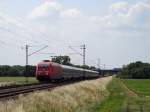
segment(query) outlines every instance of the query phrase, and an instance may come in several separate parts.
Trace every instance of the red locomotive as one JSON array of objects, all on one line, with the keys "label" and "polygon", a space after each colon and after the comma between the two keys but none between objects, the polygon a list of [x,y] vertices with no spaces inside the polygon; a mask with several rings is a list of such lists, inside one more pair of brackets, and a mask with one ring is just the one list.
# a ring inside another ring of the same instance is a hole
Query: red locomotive
[{"label": "red locomotive", "polygon": [[48,60],[44,60],[43,62],[38,63],[37,67],[36,68],[36,78],[40,81],[45,81],[60,80],[78,79],[79,78],[94,78],[99,76],[99,73],[96,71],[89,70],[85,69],[79,68],[68,66],[62,65],[55,63],[52,62]]}]

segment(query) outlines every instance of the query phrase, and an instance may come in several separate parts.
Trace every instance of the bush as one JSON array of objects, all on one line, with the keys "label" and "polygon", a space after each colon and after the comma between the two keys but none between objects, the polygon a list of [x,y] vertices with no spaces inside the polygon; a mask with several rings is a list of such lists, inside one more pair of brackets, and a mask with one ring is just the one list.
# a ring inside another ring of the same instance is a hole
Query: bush
[{"label": "bush", "polygon": [[[9,76],[9,77],[13,76],[11,77],[18,76],[24,76],[25,74],[25,66],[16,65],[12,66],[6,65],[0,65],[0,76],[3,77]],[[31,76],[35,76],[35,71],[36,67],[34,66],[28,66],[28,73],[27,71],[28,76],[33,77]]]},{"label": "bush", "polygon": [[122,78],[138,79],[145,79],[150,78],[150,64],[149,63],[145,63],[138,61],[139,62],[131,63],[128,65],[124,66],[119,76]]}]

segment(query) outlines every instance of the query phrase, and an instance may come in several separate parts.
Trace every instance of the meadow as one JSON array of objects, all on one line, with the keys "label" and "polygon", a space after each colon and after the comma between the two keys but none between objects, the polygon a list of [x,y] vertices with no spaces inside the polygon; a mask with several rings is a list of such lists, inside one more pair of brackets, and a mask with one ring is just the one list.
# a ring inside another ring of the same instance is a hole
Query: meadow
[{"label": "meadow", "polygon": [[124,84],[137,96],[135,97],[131,97],[127,98],[127,105],[128,111],[135,112],[150,112],[150,79],[135,79],[129,80],[125,79],[127,80],[123,80]]},{"label": "meadow", "polygon": [[0,112],[90,112],[92,108],[95,104],[99,104],[101,102],[108,96],[108,92],[106,88],[106,87],[108,84],[112,79],[112,77],[104,77],[106,78],[102,78],[94,80],[81,81],[81,82],[56,88],[54,90],[50,91],[41,91],[30,94],[26,96],[20,95],[18,99],[14,100],[7,101],[3,102],[0,102]]},{"label": "meadow", "polygon": [[[16,85],[27,84],[26,79],[25,77],[0,77],[0,87],[3,86],[7,86]],[[35,77],[28,77],[28,84],[33,83],[38,83],[38,82]]]},{"label": "meadow", "polygon": [[124,106],[125,102],[124,104],[126,97],[126,95],[124,90],[119,83],[118,79],[114,78],[113,79],[110,83],[109,83],[107,87],[108,93],[109,94],[105,99],[105,100],[98,104],[97,104],[94,106],[92,111],[90,112],[126,112],[125,105]]},{"label": "meadow", "polygon": [[134,79],[121,79],[113,78],[113,80],[108,84],[107,89],[109,94],[107,98],[99,104],[96,104],[92,111],[90,112],[150,112],[150,80],[146,79],[138,79],[140,80]]},{"label": "meadow", "polygon": [[140,96],[150,96],[150,79],[125,79],[127,80],[122,80],[127,86],[127,87]]}]

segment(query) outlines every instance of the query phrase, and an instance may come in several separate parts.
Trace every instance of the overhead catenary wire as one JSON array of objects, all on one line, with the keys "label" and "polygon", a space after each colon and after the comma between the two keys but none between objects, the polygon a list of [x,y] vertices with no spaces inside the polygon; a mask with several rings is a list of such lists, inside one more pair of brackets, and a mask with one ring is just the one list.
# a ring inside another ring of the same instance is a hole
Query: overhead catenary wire
[{"label": "overhead catenary wire", "polygon": [[[2,27],[0,29],[2,29],[13,34],[14,36],[15,34],[18,38],[18,35],[20,37],[24,37],[24,39],[29,40],[35,43],[36,44],[40,44],[43,42],[35,40],[33,38],[34,37],[31,32],[28,32],[28,29],[31,27],[25,28],[23,27],[27,25],[26,24],[25,25],[23,21],[19,21],[17,18],[13,19],[10,19],[4,18],[2,15],[1,19],[4,19],[2,20],[7,22],[7,25],[14,26],[15,26],[20,29],[23,29],[21,30],[27,32],[25,34],[29,35],[27,36],[26,36],[16,32],[16,30],[15,32],[13,28],[13,30],[9,28],[4,27],[6,28]],[[9,16],[5,14],[5,16],[9,17]],[[31,38],[29,38],[30,36]]]},{"label": "overhead catenary wire", "polygon": [[[33,26],[27,23],[25,23],[25,19],[21,17],[17,18],[6,19],[9,17],[9,15],[6,15],[5,13],[5,15],[7,18],[6,18],[2,16],[2,19],[8,23],[6,24],[14,25],[21,29],[29,34],[32,39],[30,39],[32,41],[36,44],[40,44],[45,45],[46,42],[46,46],[48,44],[50,46],[54,45],[53,44],[49,44],[49,43],[53,42],[48,39],[49,37],[49,35],[45,34],[47,33],[44,33],[36,27],[33,28]],[[51,36],[52,40],[54,40],[61,45],[60,43],[62,43],[62,41],[60,42],[55,38]],[[33,36],[37,33],[41,35],[40,37],[41,39],[42,37],[42,41],[38,40],[40,39],[38,39],[37,38],[39,38],[39,36]],[[36,42],[33,38],[35,37],[36,37],[36,38]],[[45,42],[44,44],[42,43],[43,39]],[[23,37],[28,39],[30,38],[25,37]],[[22,37],[21,34],[20,37]],[[54,47],[56,47],[55,44]]]},{"label": "overhead catenary wire", "polygon": [[5,45],[7,44],[3,41],[1,40],[0,40],[0,44]]},{"label": "overhead catenary wire", "polygon": [[[45,41],[47,43],[51,43],[50,40],[46,38],[50,38],[49,37],[46,33],[44,33],[37,28],[32,29],[33,27],[31,25],[25,24],[23,19],[16,19],[16,22],[18,22],[18,24],[13,23],[12,21],[6,20],[7,22],[7,24],[14,25],[23,30],[23,32],[27,32],[27,35],[21,34],[19,31],[19,33],[17,32],[12,29],[4,28],[4,30],[12,34],[17,36],[18,37],[22,37],[27,40],[31,40],[30,41],[36,44],[35,46],[40,44],[44,42],[42,41]],[[84,56],[85,53],[83,53],[83,54],[79,52],[72,47],[69,48],[73,50],[71,51],[73,51],[77,54],[81,56],[83,56],[83,58],[85,58],[85,54]],[[36,37],[36,39],[35,41],[35,36],[37,33],[41,35],[40,37],[44,40],[41,41],[39,40],[39,36]],[[82,60],[84,60],[83,64],[84,66],[85,60],[85,59]],[[56,40],[56,38],[52,38],[55,40]],[[61,43],[59,42],[57,41],[57,43]],[[41,45],[45,45],[45,43],[43,44]],[[26,42],[25,44],[27,44]],[[49,44],[51,45],[53,44]],[[79,47],[81,47],[80,45]],[[82,50],[84,51],[84,49]],[[30,55],[32,55],[31,53]],[[83,46],[82,47],[83,49]]]},{"label": "overhead catenary wire", "polygon": [[[36,33],[40,33],[42,35],[40,37],[46,41],[44,42],[46,42],[50,43],[51,42],[47,39],[49,36],[42,32],[38,29],[34,27],[34,30],[32,28],[32,26],[31,25],[23,24],[25,23],[21,20],[25,20],[21,18],[20,19],[16,19],[17,22],[19,22],[19,25],[14,24],[11,22],[7,21],[10,25],[14,25],[18,27],[29,34],[32,39],[33,42],[34,40],[34,43],[39,43],[37,44],[42,43],[41,41],[37,41],[37,36],[35,36],[36,38],[36,42],[33,38],[34,36],[36,31]],[[33,32],[34,31],[34,33],[34,34],[33,36]],[[45,43],[42,44],[45,45]],[[30,30],[33,30],[33,31],[32,31]],[[54,37],[53,39],[55,39]],[[26,26],[27,26],[27,27],[26,28]],[[52,38],[52,37],[51,36],[51,38]],[[46,37],[47,37],[47,38],[46,38]]]},{"label": "overhead catenary wire", "polygon": [[17,44],[6,42],[2,40],[0,40],[1,47],[2,46],[6,46],[19,48],[21,47]]},{"label": "overhead catenary wire", "polygon": [[28,40],[30,40],[36,44],[37,44],[41,43],[35,40],[31,39],[30,38],[20,34],[11,30],[7,28],[2,27],[4,28],[0,27],[0,29],[1,29],[10,33],[17,36],[18,37],[23,37],[27,39]]},{"label": "overhead catenary wire", "polygon": [[[12,41],[16,41],[14,42],[17,43],[15,42],[23,44],[26,43],[22,40],[18,40],[17,38],[14,38],[15,35],[9,35],[11,36],[7,36],[7,38],[11,39],[11,43]],[[1,30],[7,31],[7,32],[12,34],[14,32],[11,32],[7,29],[0,27]],[[6,36],[4,36],[2,37],[6,39]]]},{"label": "overhead catenary wire", "polygon": [[86,49],[85,44],[80,46],[80,48],[84,51],[81,53],[76,50],[71,46],[67,46],[72,50],[77,54],[83,57],[83,66],[84,68],[86,64],[85,63],[85,53]]},{"label": "overhead catenary wire", "polygon": [[[45,45],[45,43],[49,45],[50,46],[56,47],[56,46],[52,44],[48,44],[50,43],[53,42],[48,39],[49,38],[49,34],[48,36],[47,34],[42,32],[42,31],[35,27],[34,28],[33,30],[33,26],[29,25],[30,24],[25,24],[25,22],[23,18],[19,17],[20,18],[15,18],[14,21],[7,19],[3,18],[3,20],[7,21],[7,25],[8,24],[16,26],[21,29],[25,32],[27,32],[27,33],[31,38],[27,37],[24,35],[19,34],[15,32],[11,31],[7,29],[9,32],[14,34],[20,37],[24,37],[24,39],[29,40],[30,40],[36,44],[40,45],[39,44]],[[37,32],[39,34],[41,35],[40,38],[42,38],[42,41],[39,40],[39,37],[40,36],[35,36]],[[57,40],[55,40],[57,39],[52,37],[51,36],[52,40],[54,40],[61,45],[59,41]],[[37,37],[36,38],[36,40],[32,38]],[[42,42],[45,41],[44,43]],[[28,44],[27,42],[26,44]],[[62,41],[61,42],[62,44]]]},{"label": "overhead catenary wire", "polygon": [[71,50],[75,52],[75,54],[77,54],[81,56],[83,56],[83,54],[82,54],[76,50],[71,46],[68,46]]},{"label": "overhead catenary wire", "polygon": [[[16,21],[19,22],[19,26],[17,25],[19,27],[27,32],[33,36],[32,33],[33,35],[33,31],[35,34],[35,32],[40,34],[41,36],[39,37],[45,40],[45,42],[47,42],[49,46],[52,46],[54,44],[49,44],[49,43],[53,42],[46,38],[49,38],[49,35],[45,34],[47,33],[44,33],[36,27],[35,26],[33,30],[33,26],[28,24],[24,24],[24,18],[19,17],[18,20],[16,17]],[[51,39],[56,41],[58,45],[59,42],[59,45],[62,45],[62,43],[65,44],[65,43],[61,41],[61,42],[57,40],[55,40],[57,39],[51,36]],[[42,44],[45,45],[45,44],[46,43]],[[80,47],[79,45],[78,47]]]}]

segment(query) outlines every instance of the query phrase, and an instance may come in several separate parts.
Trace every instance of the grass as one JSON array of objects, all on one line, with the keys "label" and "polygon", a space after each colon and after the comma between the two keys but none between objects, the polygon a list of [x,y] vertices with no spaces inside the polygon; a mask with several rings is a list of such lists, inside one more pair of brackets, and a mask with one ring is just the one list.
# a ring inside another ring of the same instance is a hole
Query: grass
[{"label": "grass", "polygon": [[112,77],[107,77],[95,80],[85,81],[70,85],[68,85],[56,88],[50,92],[48,91],[37,92],[26,96],[20,96],[19,99],[0,103],[0,112],[2,111],[3,112],[89,112],[89,110],[95,103],[102,102],[107,95],[108,97],[108,93],[106,89],[107,84],[111,81]]},{"label": "grass", "polygon": [[150,96],[150,80],[146,79],[135,79],[127,80],[128,79],[122,81],[127,85],[127,87],[133,91],[140,96]]},{"label": "grass", "polygon": [[135,79],[129,80],[125,79],[127,80],[123,80],[124,84],[126,84],[128,88],[134,92],[136,95],[137,93],[137,97],[132,97],[128,98],[127,107],[129,111],[134,112],[150,112],[150,80],[146,79],[141,79],[139,80]]},{"label": "grass", "polygon": [[135,98],[131,97],[130,96],[130,100],[129,98],[126,105],[126,110],[129,112],[150,112],[150,98],[138,97]]},{"label": "grass", "polygon": [[[0,86],[4,86],[15,85],[26,84],[26,78],[24,77],[0,77]],[[28,77],[28,83],[38,83],[38,82],[35,77]]]},{"label": "grass", "polygon": [[109,92],[109,96],[100,104],[99,102],[99,105],[96,105],[91,112],[122,112],[124,104],[125,99],[126,97],[125,93],[122,89],[120,85],[118,83],[117,79],[113,79],[109,85],[108,84],[107,88]]},{"label": "grass", "polygon": [[109,91],[109,96],[102,102],[98,103],[94,106],[92,111],[90,112],[150,112],[150,80],[126,80],[128,79],[122,80],[114,78],[111,82],[107,87],[108,93]]}]

